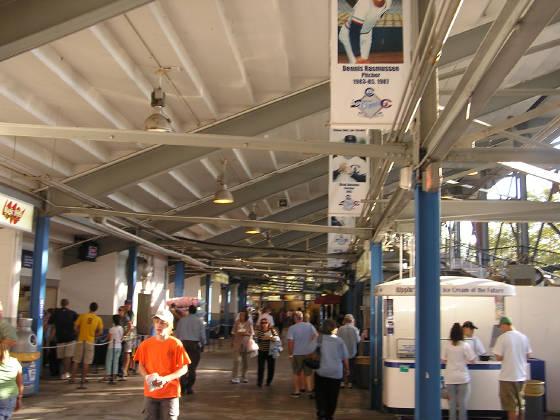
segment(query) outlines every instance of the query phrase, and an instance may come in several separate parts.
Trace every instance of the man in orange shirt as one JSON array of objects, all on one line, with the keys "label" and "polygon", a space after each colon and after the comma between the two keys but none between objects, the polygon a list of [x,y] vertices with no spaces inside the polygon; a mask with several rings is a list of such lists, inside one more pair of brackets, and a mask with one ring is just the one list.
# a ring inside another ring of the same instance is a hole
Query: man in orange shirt
[{"label": "man in orange shirt", "polygon": [[191,360],[185,351],[181,341],[170,335],[173,325],[173,314],[167,310],[160,310],[153,317],[155,335],[141,343],[136,352],[134,360],[139,362],[139,370],[144,379],[145,413],[145,420],[176,420],[179,415],[179,399],[181,392],[179,378],[187,373]]}]

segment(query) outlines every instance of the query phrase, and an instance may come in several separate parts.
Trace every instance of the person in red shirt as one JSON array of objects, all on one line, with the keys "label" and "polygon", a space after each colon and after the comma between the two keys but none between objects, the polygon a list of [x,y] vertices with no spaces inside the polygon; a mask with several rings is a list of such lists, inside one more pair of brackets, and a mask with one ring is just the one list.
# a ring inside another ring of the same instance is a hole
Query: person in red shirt
[{"label": "person in red shirt", "polygon": [[176,420],[179,415],[179,399],[181,392],[179,378],[186,373],[191,360],[185,351],[181,341],[170,335],[173,325],[173,314],[167,310],[160,310],[153,317],[155,335],[141,343],[136,352],[134,360],[139,362],[139,370],[144,379],[145,413],[145,420]]}]

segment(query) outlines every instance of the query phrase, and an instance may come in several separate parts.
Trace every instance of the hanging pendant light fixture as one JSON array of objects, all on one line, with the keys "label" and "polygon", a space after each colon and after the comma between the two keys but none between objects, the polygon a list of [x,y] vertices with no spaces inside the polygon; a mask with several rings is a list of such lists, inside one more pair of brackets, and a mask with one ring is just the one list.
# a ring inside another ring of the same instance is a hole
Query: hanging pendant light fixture
[{"label": "hanging pendant light fixture", "polygon": [[[245,233],[248,234],[252,235],[261,233],[261,231],[259,227],[248,227]],[[255,209],[255,205],[253,203],[253,208],[251,212],[249,214],[249,220],[253,220],[256,221],[257,219],[257,217]]]},{"label": "hanging pendant light fixture", "polygon": [[218,187],[215,193],[213,202],[219,204],[230,204],[234,202],[233,194],[227,189],[227,185],[225,183],[225,179],[227,160],[223,160],[222,163],[223,168],[222,172],[218,178],[217,183],[218,181]]},{"label": "hanging pendant light fixture", "polygon": [[157,73],[159,74],[159,86],[152,91],[151,96],[151,107],[154,112],[149,116],[148,116],[144,122],[144,126],[147,131],[162,132],[172,132],[173,128],[171,124],[171,120],[164,114],[163,109],[165,106],[165,93],[161,87],[162,81],[162,76],[166,71],[163,69],[158,69]]}]

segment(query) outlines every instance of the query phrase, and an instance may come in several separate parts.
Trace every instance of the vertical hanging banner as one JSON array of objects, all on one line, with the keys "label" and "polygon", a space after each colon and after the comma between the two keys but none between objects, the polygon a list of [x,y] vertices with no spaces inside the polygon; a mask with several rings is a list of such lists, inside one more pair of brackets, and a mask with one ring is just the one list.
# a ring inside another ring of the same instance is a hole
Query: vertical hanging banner
[{"label": "vertical hanging banner", "polygon": [[390,127],[395,117],[405,86],[410,67],[410,0],[331,0],[332,13],[331,50],[331,125],[358,125],[364,127],[386,128]]},{"label": "vertical hanging banner", "polygon": [[[370,184],[370,165],[369,158],[357,156],[331,155],[329,159],[329,226],[336,226],[355,227],[356,219],[361,214]],[[353,129],[331,128],[330,133],[330,141],[354,144],[359,143],[364,144],[368,142],[368,134],[366,129]],[[347,234],[328,233],[328,253],[342,253],[348,251],[354,239],[353,235]],[[341,265],[344,261],[340,259],[329,259],[328,265],[332,267]]]},{"label": "vertical hanging banner", "polygon": [[[350,216],[359,217],[364,206],[363,200],[366,198],[370,183],[369,168],[369,158],[357,156],[335,155],[329,155],[329,215]],[[366,129],[351,129],[333,128],[330,132],[330,142],[342,142],[352,144],[360,143],[364,144],[368,141]]]}]

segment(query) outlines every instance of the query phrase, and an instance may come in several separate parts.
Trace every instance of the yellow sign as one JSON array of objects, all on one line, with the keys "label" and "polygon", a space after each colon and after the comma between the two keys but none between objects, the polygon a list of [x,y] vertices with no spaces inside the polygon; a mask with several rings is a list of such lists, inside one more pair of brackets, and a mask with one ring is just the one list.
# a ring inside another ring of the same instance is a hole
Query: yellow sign
[{"label": "yellow sign", "polygon": [[0,221],[0,225],[14,228],[30,232],[32,232],[33,222],[33,213],[34,209],[33,205],[11,197],[1,194],[0,195],[0,206],[1,210]]},{"label": "yellow sign", "polygon": [[229,278],[228,274],[224,273],[214,273],[216,274],[212,274],[212,281],[217,283],[224,284],[228,284],[229,282]]}]

